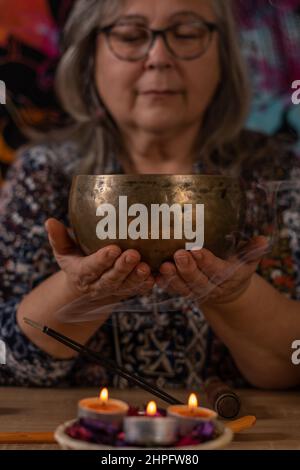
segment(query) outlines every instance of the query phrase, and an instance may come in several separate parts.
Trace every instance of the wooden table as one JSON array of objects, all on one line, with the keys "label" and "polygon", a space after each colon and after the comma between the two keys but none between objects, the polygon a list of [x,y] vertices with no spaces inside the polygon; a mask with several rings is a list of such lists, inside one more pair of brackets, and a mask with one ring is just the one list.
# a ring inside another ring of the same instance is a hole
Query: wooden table
[{"label": "wooden table", "polygon": [[[233,442],[227,449],[240,450],[245,449],[249,450],[294,449],[300,450],[300,392],[268,392],[252,390],[237,391],[242,399],[243,406],[242,415],[249,414],[257,416],[257,424],[252,428],[236,435]],[[83,397],[96,396],[98,391],[94,389],[33,389],[0,387],[0,432],[22,432],[53,431],[59,424],[76,416],[77,401]],[[149,399],[149,395],[139,390],[110,390],[111,396],[119,398],[136,405],[144,405]],[[1,444],[0,450],[25,450],[33,449],[38,450],[59,449],[55,444],[15,444],[11,445]],[[182,391],[172,391],[173,395],[182,400],[186,399],[189,393]],[[204,406],[206,401],[202,399],[202,403]]]}]

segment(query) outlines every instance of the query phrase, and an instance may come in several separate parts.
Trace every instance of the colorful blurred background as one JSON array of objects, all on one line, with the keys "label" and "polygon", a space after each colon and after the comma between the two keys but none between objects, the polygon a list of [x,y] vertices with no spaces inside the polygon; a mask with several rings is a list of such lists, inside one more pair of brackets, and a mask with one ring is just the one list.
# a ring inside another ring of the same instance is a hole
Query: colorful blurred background
[{"label": "colorful blurred background", "polygon": [[[75,0],[0,0],[0,80],[5,82],[7,89],[7,105],[0,105],[0,184],[4,179],[9,165],[14,161],[17,149],[27,141],[23,129],[27,126],[42,130],[46,130],[64,124],[67,120],[56,99],[53,88],[53,82],[55,71],[60,55],[61,33],[66,20]],[[296,152],[300,155],[300,106],[293,105],[291,99],[293,81],[300,80],[300,0],[234,0],[237,16],[242,51],[247,62],[253,89],[253,99],[247,127],[271,134],[281,134],[292,143]]]}]

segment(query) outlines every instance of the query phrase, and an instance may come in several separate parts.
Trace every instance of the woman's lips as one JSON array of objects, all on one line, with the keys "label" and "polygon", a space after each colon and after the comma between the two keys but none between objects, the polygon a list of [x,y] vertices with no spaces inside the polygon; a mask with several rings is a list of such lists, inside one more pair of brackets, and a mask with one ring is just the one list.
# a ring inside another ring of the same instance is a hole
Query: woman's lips
[{"label": "woman's lips", "polygon": [[170,96],[177,95],[181,92],[177,91],[169,90],[148,90],[150,91],[141,92],[141,95],[152,96]]}]

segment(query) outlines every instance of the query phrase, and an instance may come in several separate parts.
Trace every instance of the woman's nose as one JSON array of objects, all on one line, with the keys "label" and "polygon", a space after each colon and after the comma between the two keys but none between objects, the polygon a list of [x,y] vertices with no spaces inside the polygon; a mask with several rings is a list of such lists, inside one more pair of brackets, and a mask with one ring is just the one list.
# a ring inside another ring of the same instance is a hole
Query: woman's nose
[{"label": "woman's nose", "polygon": [[151,67],[171,67],[173,64],[173,58],[164,41],[163,37],[156,37],[154,42],[149,52],[147,57],[146,66]]}]

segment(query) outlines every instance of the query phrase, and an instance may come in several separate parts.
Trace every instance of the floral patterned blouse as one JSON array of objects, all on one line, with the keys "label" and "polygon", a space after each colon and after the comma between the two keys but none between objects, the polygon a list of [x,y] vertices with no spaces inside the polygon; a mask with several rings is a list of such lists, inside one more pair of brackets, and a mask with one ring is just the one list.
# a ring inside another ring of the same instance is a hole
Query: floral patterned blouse
[{"label": "floral patterned blouse", "polygon": [[[0,339],[6,343],[6,365],[0,365],[0,384],[24,386],[81,386],[109,384],[115,386],[124,387],[128,385],[125,381],[107,372],[100,366],[81,356],[68,360],[55,359],[34,345],[21,331],[16,321],[16,312],[24,296],[59,269],[52,252],[44,227],[47,218],[55,217],[69,227],[68,211],[68,198],[72,177],[81,158],[81,153],[74,142],[40,144],[24,149],[8,172],[7,181],[0,190]],[[121,366],[140,374],[150,381],[162,387],[201,387],[204,378],[214,374],[234,385],[244,385],[245,381],[237,369],[228,350],[212,331],[199,307],[194,301],[179,297],[171,297],[161,289],[155,287],[150,295],[131,298],[113,312],[108,321],[95,334],[88,345],[106,357],[112,358]],[[287,189],[282,190],[277,201],[280,215],[277,237],[273,252],[264,258],[258,272],[287,296],[300,299],[300,284],[299,269],[300,263],[299,238],[300,223],[298,190],[290,184]],[[228,146],[227,152],[230,157],[238,156],[242,163],[239,173],[247,181],[300,178],[293,155],[278,142],[259,134],[243,131],[234,143]],[[113,157],[105,172],[109,174],[118,172],[118,162]],[[254,201],[251,211],[256,218],[262,206]],[[199,173],[205,170],[200,162],[194,168]]]}]

